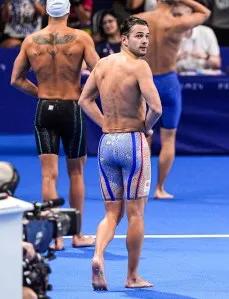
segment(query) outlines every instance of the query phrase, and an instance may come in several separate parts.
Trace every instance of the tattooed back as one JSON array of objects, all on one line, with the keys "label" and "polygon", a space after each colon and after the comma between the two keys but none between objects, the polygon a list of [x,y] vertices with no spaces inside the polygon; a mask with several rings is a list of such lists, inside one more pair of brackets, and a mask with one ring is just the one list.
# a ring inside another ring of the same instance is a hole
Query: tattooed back
[{"label": "tattooed back", "polygon": [[42,30],[35,33],[27,37],[26,52],[28,58],[31,66],[37,78],[39,91],[38,92],[40,98],[57,99],[73,99],[78,100],[81,92],[80,81],[81,69],[88,38],[87,33],[82,31],[65,27],[59,30],[51,30],[47,27]]}]

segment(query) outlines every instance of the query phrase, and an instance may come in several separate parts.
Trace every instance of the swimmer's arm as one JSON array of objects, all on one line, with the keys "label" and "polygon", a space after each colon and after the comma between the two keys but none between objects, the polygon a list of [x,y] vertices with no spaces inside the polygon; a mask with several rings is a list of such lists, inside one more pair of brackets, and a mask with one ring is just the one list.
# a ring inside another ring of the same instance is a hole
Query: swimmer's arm
[{"label": "swimmer's arm", "polygon": [[26,39],[22,44],[20,52],[16,59],[14,63],[11,79],[11,85],[24,93],[34,97],[38,97],[38,88],[29,80],[26,77],[28,73],[30,68],[30,64],[26,53]]},{"label": "swimmer's arm", "polygon": [[104,120],[104,117],[96,103],[96,99],[99,95],[99,93],[96,82],[95,77],[94,70],[93,70],[86,82],[78,103],[82,108],[87,115],[99,126],[102,128]]},{"label": "swimmer's arm", "polygon": [[148,104],[149,108],[145,121],[146,133],[150,131],[160,117],[162,113],[162,108],[160,98],[152,77],[152,73],[148,64],[148,63],[142,60],[139,60],[139,64],[141,64],[137,70],[137,76],[140,89],[142,95],[145,99],[147,104]]},{"label": "swimmer's arm", "polygon": [[211,13],[211,12],[208,8],[201,4],[196,1],[192,0],[179,0],[178,3],[181,3],[186,5],[192,8],[193,12],[192,14],[179,17],[180,18],[176,18],[176,24],[175,26],[179,31],[184,32],[187,30],[204,23],[209,17]]},{"label": "swimmer's arm", "polygon": [[84,59],[89,70],[92,71],[96,64],[99,60],[100,59],[98,54],[97,53],[95,49],[95,45],[92,39],[86,32],[82,32],[82,33],[84,36]]}]

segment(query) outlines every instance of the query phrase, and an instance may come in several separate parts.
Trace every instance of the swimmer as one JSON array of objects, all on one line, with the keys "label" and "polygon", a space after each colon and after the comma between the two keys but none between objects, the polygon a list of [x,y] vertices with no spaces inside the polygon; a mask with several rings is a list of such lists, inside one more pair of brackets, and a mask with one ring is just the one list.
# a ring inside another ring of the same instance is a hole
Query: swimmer
[{"label": "swimmer", "polygon": [[[166,191],[164,187],[165,182],[173,163],[175,155],[175,144],[176,134],[181,112],[181,90],[179,81],[176,72],[176,59],[181,41],[185,32],[202,23],[210,16],[210,11],[204,6],[193,0],[161,0],[155,10],[135,15],[145,20],[149,24],[150,40],[148,50],[145,59],[148,63],[154,77],[154,81],[160,96],[163,109],[163,113],[160,122],[160,127],[161,149],[159,157],[158,172],[158,178],[154,194],[155,199],[173,198],[174,196]],[[149,140],[150,148],[152,140]]]},{"label": "swimmer", "polygon": [[[42,197],[44,201],[52,199],[59,198],[56,185],[58,176],[58,157],[60,141],[62,141],[66,159],[67,171],[70,179],[69,198],[70,206],[80,211],[82,218],[84,201],[84,181],[83,172],[86,159],[86,141],[84,120],[84,116],[78,103],[81,92],[80,79],[82,62],[85,61],[90,69],[93,69],[99,58],[95,50],[94,43],[89,35],[83,31],[67,27],[67,21],[70,9],[70,4],[69,0],[48,0],[46,9],[49,16],[48,26],[26,37],[23,43],[19,54],[15,61],[11,79],[11,84],[21,91],[31,96],[38,98],[37,109],[35,119],[35,137],[41,165],[42,177]],[[87,238],[81,233],[72,237],[72,247],[90,246],[94,244],[94,240],[91,236]],[[31,67],[34,72],[38,83],[37,86],[27,79],[27,75]],[[60,250],[64,248],[63,238],[61,237],[56,239],[56,250]]]},{"label": "swimmer", "polygon": [[[92,262],[92,283],[94,290],[107,290],[107,284],[104,271],[104,252],[107,246],[114,236],[116,228],[124,214],[124,210],[126,205],[128,223],[128,230],[126,242],[128,253],[128,271],[125,287],[134,288],[153,287],[151,283],[141,278],[138,273],[138,267],[144,235],[144,207],[149,193],[151,177],[151,164],[149,147],[146,139],[152,132],[152,128],[161,115],[162,110],[159,96],[152,79],[152,75],[148,63],[141,59],[146,53],[149,42],[149,30],[146,22],[138,18],[130,17],[121,24],[121,53],[113,54],[100,60],[90,75],[79,100],[79,104],[90,118],[101,127],[103,132],[98,149],[98,160],[100,175],[101,190],[104,200],[106,212],[104,219],[99,224],[96,235],[96,243],[94,256]],[[103,115],[99,109],[95,100],[100,93]],[[146,116],[146,102],[150,108]]]}]

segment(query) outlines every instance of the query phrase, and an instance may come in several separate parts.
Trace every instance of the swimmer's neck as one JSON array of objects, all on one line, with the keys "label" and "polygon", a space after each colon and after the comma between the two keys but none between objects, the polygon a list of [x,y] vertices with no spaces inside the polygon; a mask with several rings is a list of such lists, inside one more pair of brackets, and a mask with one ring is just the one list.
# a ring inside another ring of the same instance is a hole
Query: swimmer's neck
[{"label": "swimmer's neck", "polygon": [[58,18],[54,18],[49,16],[48,22],[48,26],[46,27],[58,27],[67,26],[67,18],[66,16]]},{"label": "swimmer's neck", "polygon": [[129,49],[123,46],[121,46],[121,54],[125,55],[123,56],[128,56],[136,60],[139,59],[141,58],[138,56],[137,56],[128,50]]}]

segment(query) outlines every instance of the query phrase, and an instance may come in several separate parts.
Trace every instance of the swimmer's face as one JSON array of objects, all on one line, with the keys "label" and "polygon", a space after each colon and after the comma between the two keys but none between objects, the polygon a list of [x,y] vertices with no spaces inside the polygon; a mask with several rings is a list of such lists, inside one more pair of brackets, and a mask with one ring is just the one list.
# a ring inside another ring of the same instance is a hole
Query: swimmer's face
[{"label": "swimmer's face", "polygon": [[131,29],[129,34],[126,38],[125,36],[125,44],[128,48],[130,52],[131,52],[138,57],[141,57],[146,55],[147,50],[149,43],[149,30],[148,26],[142,25],[134,25]]},{"label": "swimmer's face", "polygon": [[179,4],[181,5],[177,5],[173,7],[172,12],[173,16],[178,17],[189,15],[193,14],[192,13],[192,9],[189,7],[185,5]]},{"label": "swimmer's face", "polygon": [[106,15],[105,15],[102,21],[102,25],[104,33],[109,36],[109,35],[113,35],[117,33],[119,29],[118,25],[117,20],[114,16],[108,14]]}]

